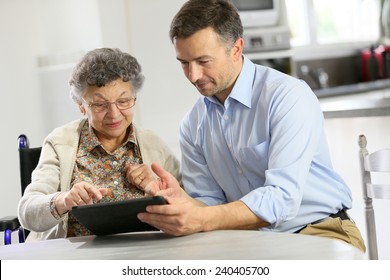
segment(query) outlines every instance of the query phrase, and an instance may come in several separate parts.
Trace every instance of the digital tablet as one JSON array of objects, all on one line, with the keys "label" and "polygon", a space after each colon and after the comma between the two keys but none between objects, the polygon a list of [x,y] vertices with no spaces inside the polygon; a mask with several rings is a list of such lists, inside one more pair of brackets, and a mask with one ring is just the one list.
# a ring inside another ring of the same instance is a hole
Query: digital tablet
[{"label": "digital tablet", "polygon": [[78,221],[79,223],[83,225],[96,235],[103,235],[130,232],[149,231],[158,230],[148,224],[142,222],[137,218],[137,214],[141,212],[146,212],[145,208],[149,205],[158,205],[167,204],[164,198],[160,196],[155,196],[153,197],[146,197],[121,201],[100,203],[89,205],[82,205],[73,207],[71,213]]}]

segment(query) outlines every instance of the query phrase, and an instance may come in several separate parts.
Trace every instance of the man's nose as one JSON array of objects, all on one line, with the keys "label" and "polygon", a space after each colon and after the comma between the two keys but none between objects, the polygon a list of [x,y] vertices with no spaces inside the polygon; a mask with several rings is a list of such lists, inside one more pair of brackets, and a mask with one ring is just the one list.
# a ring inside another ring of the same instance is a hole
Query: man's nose
[{"label": "man's nose", "polygon": [[200,66],[194,63],[192,64],[190,64],[189,67],[188,77],[190,81],[190,82],[194,83],[200,79],[202,75],[202,71]]}]

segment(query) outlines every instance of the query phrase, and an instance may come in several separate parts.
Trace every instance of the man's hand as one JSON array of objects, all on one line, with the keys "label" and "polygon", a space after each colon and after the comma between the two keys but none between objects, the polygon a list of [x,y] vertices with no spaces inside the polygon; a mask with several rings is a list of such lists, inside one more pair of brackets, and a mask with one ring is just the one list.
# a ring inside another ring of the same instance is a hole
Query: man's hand
[{"label": "man's hand", "polygon": [[177,236],[188,235],[197,232],[203,231],[203,223],[208,219],[205,219],[205,211],[206,207],[199,206],[189,199],[182,197],[181,198],[165,197],[168,203],[167,205],[154,205],[146,207],[147,213],[139,213],[138,217],[141,221],[149,224],[157,228],[170,235]]}]

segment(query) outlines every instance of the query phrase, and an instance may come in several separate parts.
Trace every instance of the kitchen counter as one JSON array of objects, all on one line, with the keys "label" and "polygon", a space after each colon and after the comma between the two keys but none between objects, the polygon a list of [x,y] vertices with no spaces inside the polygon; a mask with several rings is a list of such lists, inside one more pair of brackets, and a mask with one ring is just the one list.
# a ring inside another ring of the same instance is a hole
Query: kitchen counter
[{"label": "kitchen counter", "polygon": [[350,85],[341,86],[316,90],[313,91],[319,99],[325,118],[339,118],[377,116],[390,116],[390,79],[380,80],[371,82],[361,83]]},{"label": "kitchen counter", "polygon": [[379,80],[368,82],[364,82],[348,85],[339,86],[327,88],[313,90],[315,94],[316,94],[318,98],[330,97],[344,95],[363,93],[373,91],[389,88],[390,88],[390,79],[382,79],[384,80]]}]

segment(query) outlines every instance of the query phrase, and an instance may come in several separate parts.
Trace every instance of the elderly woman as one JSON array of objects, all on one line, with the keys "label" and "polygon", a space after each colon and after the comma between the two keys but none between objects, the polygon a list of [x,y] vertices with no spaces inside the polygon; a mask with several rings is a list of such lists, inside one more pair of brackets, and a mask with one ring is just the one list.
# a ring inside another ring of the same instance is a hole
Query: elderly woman
[{"label": "elderly woman", "polygon": [[179,162],[160,138],[154,132],[137,129],[133,122],[137,94],[144,81],[140,66],[134,57],[117,49],[102,48],[88,52],[75,67],[70,80],[70,94],[84,117],[56,129],[46,137],[43,144],[41,156],[37,167],[32,175],[32,182],[27,188],[18,205],[18,216],[23,227],[31,231],[28,239],[46,239],[88,235],[92,234],[76,220],[70,213],[71,208],[77,205],[90,204],[105,201],[112,201],[143,197],[145,193],[138,188],[144,179],[140,174],[145,170],[138,168],[139,164],[157,162],[179,179]]}]

